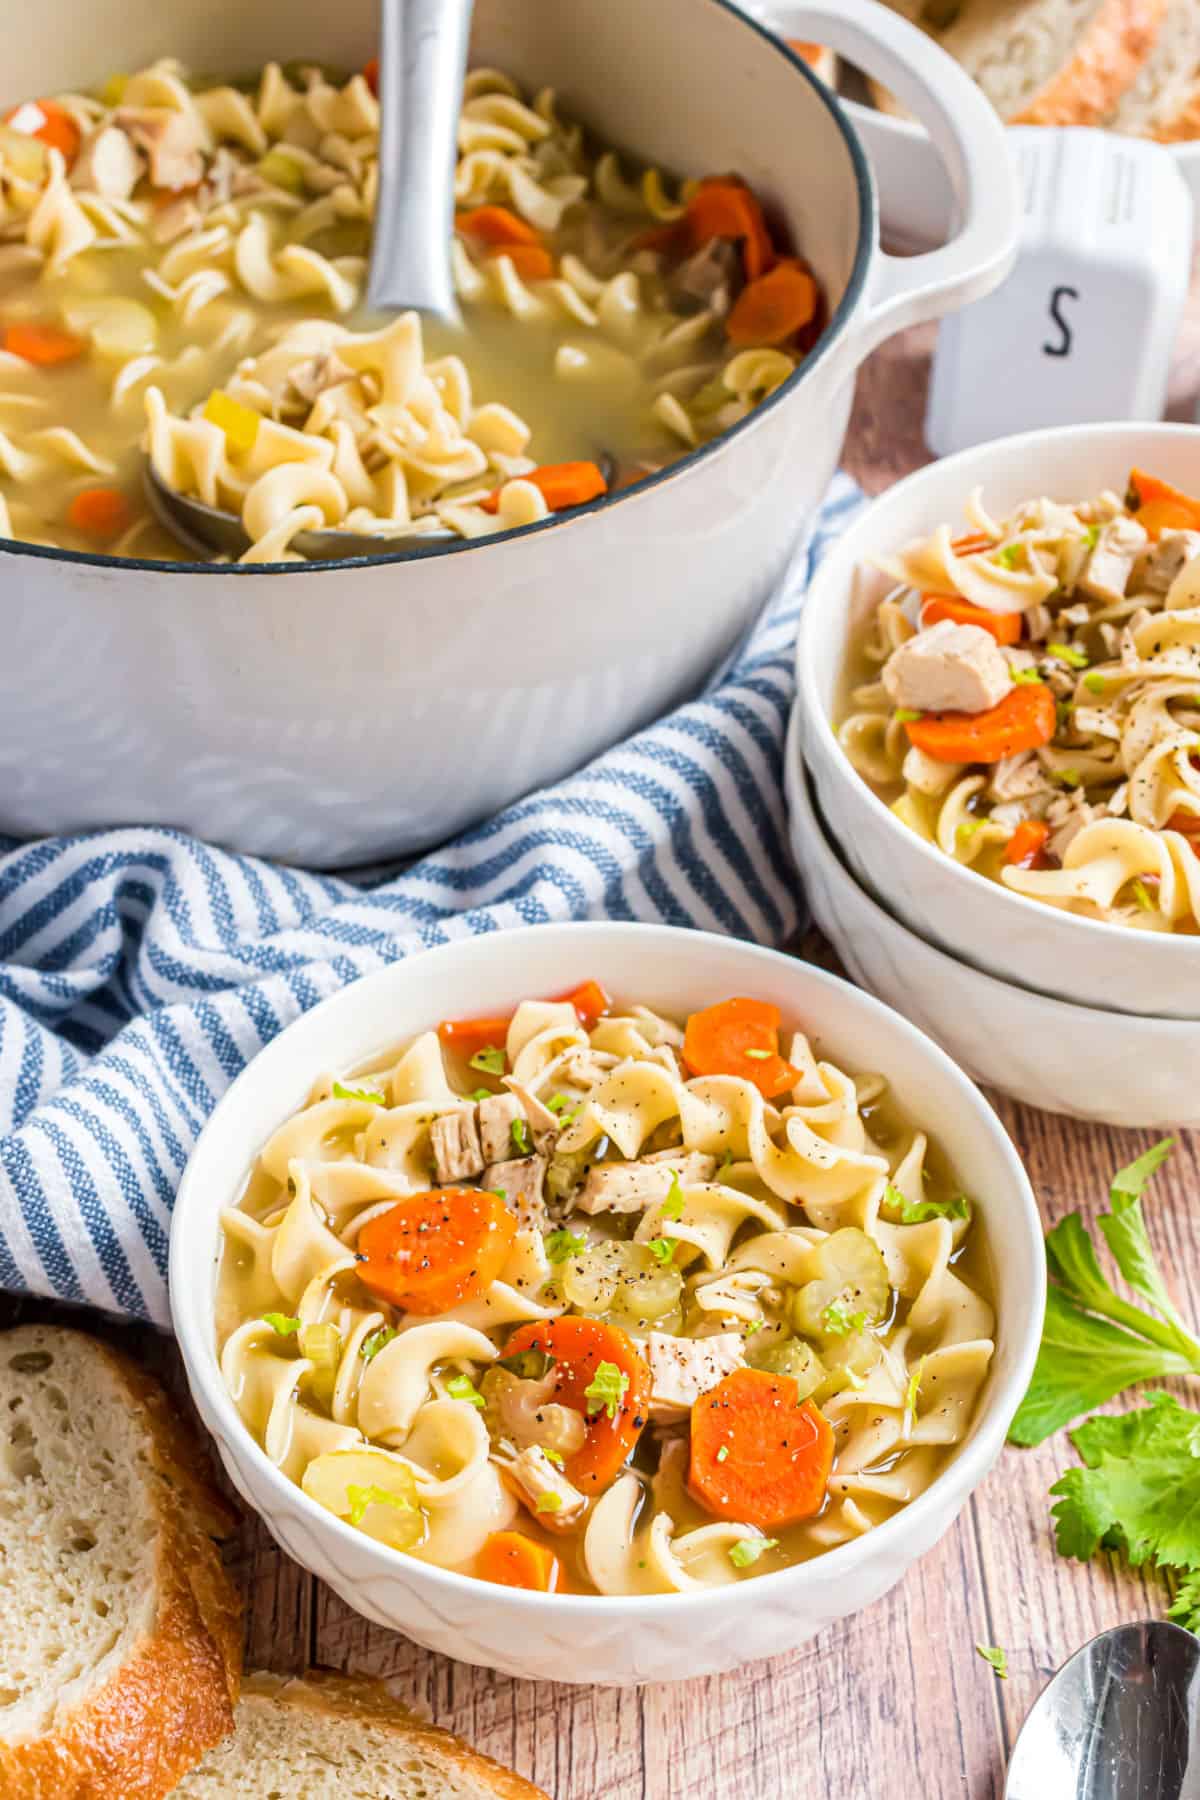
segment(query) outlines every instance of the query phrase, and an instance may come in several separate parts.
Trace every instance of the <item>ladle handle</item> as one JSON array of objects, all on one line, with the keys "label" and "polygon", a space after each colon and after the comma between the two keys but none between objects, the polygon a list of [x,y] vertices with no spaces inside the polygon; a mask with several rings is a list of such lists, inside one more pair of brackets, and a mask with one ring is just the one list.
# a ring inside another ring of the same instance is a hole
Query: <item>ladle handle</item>
[{"label": "ladle handle", "polygon": [[378,195],[367,299],[377,311],[411,307],[457,323],[458,315],[450,259],[453,225],[456,136],[467,58],[473,0],[381,0],[379,72],[381,115]]}]

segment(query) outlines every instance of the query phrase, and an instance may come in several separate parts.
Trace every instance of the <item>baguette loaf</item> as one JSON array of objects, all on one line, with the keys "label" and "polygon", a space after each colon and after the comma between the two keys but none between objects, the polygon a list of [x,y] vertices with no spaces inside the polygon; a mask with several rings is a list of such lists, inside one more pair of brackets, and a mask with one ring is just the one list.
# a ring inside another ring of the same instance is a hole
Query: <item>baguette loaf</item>
[{"label": "baguette loaf", "polygon": [[941,35],[942,46],[975,78],[1006,122],[1048,125],[1098,125],[1111,115],[1151,54],[1167,12],[1167,0],[966,0],[956,20]]},{"label": "baguette loaf", "polygon": [[1200,7],[1195,0],[1171,0],[1170,9],[1151,53],[1132,87],[1127,91],[1106,123],[1117,132],[1153,138],[1167,142],[1200,137]]},{"label": "baguette loaf", "polygon": [[74,1331],[32,1325],[0,1334],[0,1794],[7,1800],[156,1800],[231,1729],[240,1671],[240,1606],[211,1538],[231,1531],[235,1517],[217,1495],[156,1384],[108,1346]]},{"label": "baguette loaf", "polygon": [[304,1681],[257,1673],[245,1679],[234,1734],[185,1777],[176,1791],[180,1800],[317,1800],[548,1800],[541,1789],[476,1752],[444,1730],[421,1721],[392,1699],[383,1684],[314,1670]]}]

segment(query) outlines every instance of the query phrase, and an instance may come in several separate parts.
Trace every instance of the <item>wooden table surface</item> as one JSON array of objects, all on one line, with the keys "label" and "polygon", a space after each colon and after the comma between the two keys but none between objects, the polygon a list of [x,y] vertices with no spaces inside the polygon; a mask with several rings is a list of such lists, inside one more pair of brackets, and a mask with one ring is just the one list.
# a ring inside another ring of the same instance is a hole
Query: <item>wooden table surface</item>
[{"label": "wooden table surface", "polygon": [[[531,1777],[556,1800],[899,1800],[1000,1800],[1006,1756],[1028,1707],[1051,1671],[1094,1633],[1118,1621],[1162,1614],[1165,1590],[1103,1556],[1087,1567],[1061,1561],[1053,1550],[1047,1489],[1072,1456],[1062,1437],[1032,1453],[1008,1449],[949,1534],[886,1599],[790,1655],[726,1677],[626,1690],[527,1684],[433,1655],[361,1619],[278,1551],[255,1519],[248,1519],[231,1554],[247,1594],[246,1666],[298,1672],[312,1663],[386,1677],[399,1697]],[[920,434],[932,334],[926,328],[886,345],[862,372],[845,461],[873,492],[928,458]],[[996,1107],[1025,1162],[1048,1224],[1076,1206],[1089,1212],[1106,1200],[1108,1177],[1152,1142],[1152,1135],[1084,1126],[997,1099]],[[1182,1136],[1173,1159],[1155,1181],[1149,1228],[1185,1317],[1200,1321],[1200,1132]],[[1173,414],[1186,418],[1200,385],[1200,292],[1196,289],[1173,380]],[[103,1330],[181,1388],[173,1346],[149,1329],[105,1326]],[[978,1641],[1007,1648],[1010,1679],[1000,1683],[975,1652]],[[54,1316],[55,1308],[0,1298],[0,1321]],[[824,947],[810,938],[805,952],[821,960]]]}]

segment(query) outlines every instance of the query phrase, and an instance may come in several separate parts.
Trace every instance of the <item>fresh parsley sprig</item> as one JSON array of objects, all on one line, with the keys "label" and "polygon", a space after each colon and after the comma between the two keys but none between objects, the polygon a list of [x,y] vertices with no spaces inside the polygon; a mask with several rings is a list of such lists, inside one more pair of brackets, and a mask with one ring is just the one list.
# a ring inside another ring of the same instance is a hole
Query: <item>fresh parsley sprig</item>
[{"label": "fresh parsley sprig", "polygon": [[1173,1140],[1162,1141],[1115,1176],[1110,1189],[1111,1211],[1100,1215],[1097,1223],[1124,1281],[1155,1310],[1149,1311],[1118,1295],[1102,1270],[1093,1243],[1078,1213],[1070,1213],[1046,1235],[1046,1250],[1052,1282],[1048,1292],[1043,1336],[1033,1379],[1009,1432],[1011,1442],[1030,1447],[1137,1382],[1200,1372],[1200,1342],[1186,1328],[1170,1298],[1147,1236],[1140,1200],[1147,1183],[1171,1151]]}]

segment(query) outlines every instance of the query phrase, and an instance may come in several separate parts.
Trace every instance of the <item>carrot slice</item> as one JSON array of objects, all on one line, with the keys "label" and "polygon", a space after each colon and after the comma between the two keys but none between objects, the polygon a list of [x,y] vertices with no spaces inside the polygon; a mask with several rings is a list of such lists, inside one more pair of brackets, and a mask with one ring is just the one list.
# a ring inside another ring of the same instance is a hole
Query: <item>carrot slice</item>
[{"label": "carrot slice", "polygon": [[1190,836],[1200,836],[1200,815],[1178,809],[1168,817],[1163,829],[1174,831]]},{"label": "carrot slice", "polygon": [[735,177],[710,177],[701,182],[688,202],[685,214],[691,248],[698,249],[715,238],[741,242],[744,272],[748,282],[754,282],[775,264],[776,255],[758,199],[746,185]]},{"label": "carrot slice", "polygon": [[952,540],[951,547],[955,554],[961,556],[967,556],[980,553],[990,548],[992,540],[983,534],[969,534]]},{"label": "carrot slice", "polygon": [[377,57],[369,60],[363,71],[364,78],[373,93],[378,97],[379,89],[379,61]]},{"label": "carrot slice", "polygon": [[[607,484],[599,467],[593,462],[579,461],[538,467],[518,478],[539,487],[551,511],[559,511],[582,504],[607,493]],[[495,514],[498,510],[500,493],[499,487],[478,503],[484,511]]]},{"label": "carrot slice", "polygon": [[109,542],[123,533],[132,522],[133,514],[126,497],[118,489],[99,487],[82,491],[72,499],[67,512],[67,520],[70,525],[89,536]]},{"label": "carrot slice", "polygon": [[566,1588],[562,1566],[557,1556],[547,1547],[518,1531],[494,1532],[486,1539],[476,1561],[475,1573],[480,1578],[497,1584],[544,1592],[563,1592]]},{"label": "carrot slice", "polygon": [[824,53],[824,46],[809,41],[789,38],[784,40],[793,51],[811,66],[818,65]]},{"label": "carrot slice", "polygon": [[69,166],[77,156],[81,140],[81,134],[71,115],[53,100],[40,99],[19,104],[4,115],[3,123],[12,129],[37,139],[49,147],[60,151]]},{"label": "carrot slice", "polygon": [[557,271],[553,254],[542,245],[515,243],[495,246],[490,253],[491,257],[506,256],[511,261],[516,272],[523,280],[534,281],[551,279]]},{"label": "carrot slice", "polygon": [[726,320],[726,335],[733,344],[773,346],[784,343],[811,322],[817,310],[818,290],[813,278],[794,258],[779,261],[764,274],[749,282],[737,298]]},{"label": "carrot slice", "polygon": [[1056,726],[1056,706],[1052,691],[1046,684],[1023,684],[1014,687],[996,706],[976,714],[958,712],[930,713],[904,724],[911,743],[934,759],[947,762],[992,764],[1020,751],[1036,748],[1052,740]]},{"label": "carrot slice", "polygon": [[364,1259],[357,1268],[361,1279],[372,1292],[407,1311],[425,1315],[437,1314],[483,1294],[502,1269],[515,1235],[516,1219],[499,1196],[486,1190],[448,1188],[407,1197],[364,1225],[356,1244]]},{"label": "carrot slice", "polygon": [[795,1084],[800,1073],[778,1053],[780,1014],[776,1006],[750,998],[732,998],[688,1016],[682,1058],[693,1076],[728,1074],[749,1080],[769,1099]]},{"label": "carrot slice", "polygon": [[922,628],[946,619],[955,623],[975,625],[991,634],[999,645],[1012,645],[1018,642],[1021,635],[1023,615],[1019,612],[993,612],[954,596],[927,593],[923,598],[921,617]]},{"label": "carrot slice", "polygon": [[664,254],[681,254],[687,249],[688,235],[687,220],[683,218],[647,228],[636,235],[631,241],[631,249],[648,249]]},{"label": "carrot slice", "polygon": [[1157,539],[1163,530],[1186,529],[1200,529],[1200,501],[1168,483],[1135,467],[1130,474],[1126,504],[1153,539]]},{"label": "carrot slice", "polygon": [[691,1414],[689,1488],[696,1501],[716,1517],[742,1521],[767,1529],[811,1517],[822,1505],[832,1466],[834,1442],[832,1429],[820,1410],[809,1401],[800,1402],[798,1385],[793,1378],[744,1367],[733,1372],[694,1403]]},{"label": "carrot slice", "polygon": [[1048,823],[1038,820],[1026,820],[1017,826],[1005,848],[1005,861],[1007,865],[1028,868],[1044,867],[1043,847],[1050,834]]},{"label": "carrot slice", "polygon": [[455,229],[490,246],[529,245],[540,245],[541,241],[538,231],[508,208],[497,205],[484,205],[455,214]]},{"label": "carrot slice", "polygon": [[[439,1037],[444,1047],[467,1059],[486,1049],[504,1047],[512,1014],[467,1019],[442,1021],[437,1028]],[[601,984],[593,979],[588,979],[571,990],[548,997],[554,1003],[570,1002],[574,1006],[584,1029],[590,1031],[600,1017],[611,1009],[611,998]]]},{"label": "carrot slice", "polygon": [[[506,1342],[506,1356],[533,1348],[553,1358],[556,1381],[554,1399],[580,1412],[586,1420],[585,1444],[565,1461],[565,1476],[582,1492],[590,1496],[607,1487],[627,1460],[645,1427],[652,1382],[651,1371],[628,1336],[618,1328],[598,1320],[570,1315],[544,1322],[522,1324]],[[608,1395],[606,1400],[588,1392],[594,1385]]]},{"label": "carrot slice", "polygon": [[610,1010],[612,1002],[610,996],[598,981],[590,978],[571,990],[551,997],[556,1002],[570,1002],[575,1008],[584,1030],[591,1031],[599,1018]]},{"label": "carrot slice", "polygon": [[51,324],[23,323],[8,326],[4,331],[3,344],[4,349],[38,366],[52,367],[77,359],[86,350],[84,340]]},{"label": "carrot slice", "polygon": [[442,1021],[437,1028],[439,1038],[444,1048],[451,1050],[467,1061],[486,1050],[497,1049],[503,1052],[511,1015]]}]

